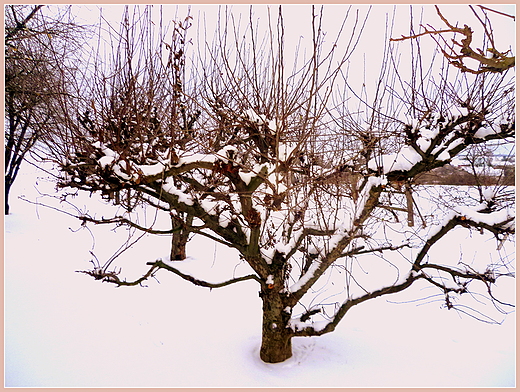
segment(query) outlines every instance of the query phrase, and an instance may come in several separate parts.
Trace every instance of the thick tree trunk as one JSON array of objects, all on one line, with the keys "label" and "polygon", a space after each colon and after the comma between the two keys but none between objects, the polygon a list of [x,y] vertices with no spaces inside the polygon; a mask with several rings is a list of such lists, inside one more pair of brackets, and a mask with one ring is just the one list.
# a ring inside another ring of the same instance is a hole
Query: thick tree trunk
[{"label": "thick tree trunk", "polygon": [[260,356],[263,361],[269,363],[277,363],[285,361],[292,356],[292,344],[291,346],[292,331],[287,327],[290,317],[289,313],[284,312],[284,306],[280,294],[271,289],[263,290],[261,294],[263,301],[263,315],[262,338],[262,343],[260,351]]}]

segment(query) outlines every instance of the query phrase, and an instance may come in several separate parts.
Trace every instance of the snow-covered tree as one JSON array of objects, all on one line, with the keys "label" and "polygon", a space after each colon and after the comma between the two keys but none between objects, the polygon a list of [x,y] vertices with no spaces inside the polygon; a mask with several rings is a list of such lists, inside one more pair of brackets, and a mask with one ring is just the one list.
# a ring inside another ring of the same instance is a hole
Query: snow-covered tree
[{"label": "snow-covered tree", "polygon": [[[175,22],[171,37],[152,29],[150,9],[132,14],[127,8],[110,60],[94,71],[83,108],[71,108],[69,122],[59,130],[64,141],[54,159],[61,169],[59,187],[99,193],[124,208],[124,214],[101,218],[83,212],[79,217],[84,223],[124,225],[151,234],[172,235],[172,256],[149,262],[147,269],[137,280],[128,280],[105,264],[87,272],[95,278],[121,286],[136,285],[166,270],[201,287],[217,288],[247,280],[257,281],[263,306],[261,360],[272,363],[283,361],[292,356],[291,339],[298,336],[316,336],[332,332],[352,307],[379,296],[400,292],[421,281],[438,289],[447,308],[470,312],[455,301],[482,291],[497,308],[509,305],[496,298],[492,290],[500,276],[512,276],[511,255],[501,251],[503,242],[514,232],[514,199],[509,188],[496,186],[480,187],[477,193],[465,188],[416,186],[415,177],[448,163],[471,146],[499,141],[511,143],[515,130],[514,79],[510,71],[467,74],[449,64],[447,59],[433,54],[429,65],[419,35],[412,38],[410,63],[398,59],[405,42],[389,43],[390,26],[380,31],[385,43],[379,75],[370,94],[367,87],[356,91],[359,75],[352,73],[367,16],[352,7],[345,8],[345,18],[336,35],[325,34],[322,10],[310,6],[309,42],[299,42],[295,48],[285,46],[288,39],[282,8],[270,7],[267,14],[266,33],[263,37],[252,9],[244,28],[230,11],[220,8],[216,31],[189,36],[192,17]],[[237,251],[252,273],[213,284],[192,276],[171,260],[182,260],[189,251],[185,241],[192,236],[204,236]],[[429,258],[430,251],[440,240],[461,229],[493,233],[499,245],[492,259],[480,260],[473,265]],[[171,229],[137,222],[136,213],[144,205],[171,218]],[[327,283],[333,274],[343,277],[344,285],[328,300]]]}]

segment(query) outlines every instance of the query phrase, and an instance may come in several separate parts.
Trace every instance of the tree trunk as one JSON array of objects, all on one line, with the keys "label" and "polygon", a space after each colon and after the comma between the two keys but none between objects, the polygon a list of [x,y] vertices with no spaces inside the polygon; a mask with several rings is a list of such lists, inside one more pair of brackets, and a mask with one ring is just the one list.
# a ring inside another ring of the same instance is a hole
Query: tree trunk
[{"label": "tree trunk", "polygon": [[407,207],[407,218],[409,228],[414,226],[414,220],[413,203],[413,199],[411,186],[409,182],[408,181],[405,185],[405,192]]},{"label": "tree trunk", "polygon": [[260,351],[260,356],[263,361],[269,363],[277,363],[285,361],[292,356],[292,344],[291,346],[292,331],[287,327],[290,317],[290,313],[284,312],[284,305],[280,294],[273,289],[266,288],[261,293],[263,301],[263,314],[262,337],[262,343]]},{"label": "tree trunk", "polygon": [[5,196],[4,203],[5,201],[4,210],[4,215],[9,215],[10,210],[9,203],[9,196],[11,185],[11,181],[6,179],[5,184]]},{"label": "tree trunk", "polygon": [[175,231],[172,235],[172,242],[170,256],[170,260],[182,260],[186,259],[186,245],[188,241],[190,232],[188,227],[191,226],[193,220],[193,216],[186,216],[186,222],[176,216],[172,216],[172,227]]}]

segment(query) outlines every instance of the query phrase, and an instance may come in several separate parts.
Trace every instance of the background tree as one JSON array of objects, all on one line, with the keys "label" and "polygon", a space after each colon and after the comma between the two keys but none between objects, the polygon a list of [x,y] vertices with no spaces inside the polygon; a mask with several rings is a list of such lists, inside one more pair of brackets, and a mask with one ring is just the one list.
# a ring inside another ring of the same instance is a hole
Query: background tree
[{"label": "background tree", "polygon": [[51,16],[45,13],[47,6],[37,5],[5,5],[5,137],[4,141],[5,159],[5,214],[9,214],[9,193],[12,185],[27,154],[43,136],[43,127],[56,116],[50,113],[58,106],[58,97],[67,93],[67,83],[74,79],[70,74],[72,67],[65,71],[67,57],[81,45],[80,27],[73,23],[69,8],[65,7],[59,8],[59,12]]},{"label": "background tree", "polygon": [[[511,305],[495,297],[492,289],[500,276],[513,276],[510,256],[500,251],[504,241],[514,232],[513,200],[508,189],[498,186],[480,187],[478,192],[453,188],[421,188],[413,182],[421,174],[444,165],[472,146],[514,138],[514,78],[506,71],[462,74],[441,57],[432,56],[428,67],[417,37],[411,38],[411,73],[400,67],[398,47],[386,44],[380,74],[374,93],[354,94],[349,67],[367,18],[350,6],[334,39],[324,34],[322,10],[311,7],[309,43],[298,45],[290,69],[283,11],[267,7],[266,34],[262,37],[252,8],[245,24],[226,8],[220,8],[215,33],[199,32],[194,52],[189,39],[190,16],[174,23],[170,40],[161,29],[154,36],[150,19],[151,8],[126,10],[110,61],[95,69],[96,82],[86,96],[79,118],[69,117],[60,131],[63,141],[54,151],[54,160],[61,168],[59,187],[100,193],[125,208],[109,219],[81,212],[77,216],[85,223],[124,225],[149,234],[173,235],[171,256],[148,262],[148,270],[133,282],[120,277],[120,271],[108,269],[114,258],[86,272],[94,278],[121,286],[137,285],[164,269],[202,287],[217,288],[247,280],[257,280],[263,304],[261,360],[280,363],[292,355],[291,338],[298,336],[317,336],[333,331],[352,307],[373,298],[402,291],[414,284],[425,283],[437,288],[446,306],[482,319],[477,309],[482,294],[502,313]],[[204,281],[182,271],[172,260],[184,257],[176,244],[199,234],[235,250],[252,272],[217,284]],[[472,265],[428,258],[431,248],[458,228],[491,232],[497,238],[497,252],[492,262]],[[344,285],[332,294],[327,284],[335,276],[343,277]],[[473,308],[457,304],[458,298],[478,298]],[[152,220],[140,220],[149,206],[155,209]],[[171,226],[163,228],[158,213],[164,213]]]}]

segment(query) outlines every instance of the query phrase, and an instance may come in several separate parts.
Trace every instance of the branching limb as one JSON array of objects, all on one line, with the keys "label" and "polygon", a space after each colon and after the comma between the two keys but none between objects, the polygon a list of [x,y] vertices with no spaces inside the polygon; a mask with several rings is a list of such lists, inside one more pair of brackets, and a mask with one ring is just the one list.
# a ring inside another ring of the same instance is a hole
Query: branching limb
[{"label": "branching limb", "polygon": [[[487,269],[484,273],[468,270],[463,271],[446,266],[430,263],[421,264],[431,247],[457,226],[484,228],[497,235],[503,233],[514,233],[514,228],[509,226],[513,218],[507,218],[503,221],[492,224],[479,221],[477,219],[458,214],[452,218],[440,228],[440,230],[428,239],[417,256],[408,276],[404,282],[367,293],[357,298],[347,300],[338,310],[330,322],[322,328],[311,326],[295,327],[294,336],[318,336],[333,331],[337,325],[351,307],[367,300],[388,294],[396,293],[405,290],[417,279],[424,279],[445,292],[447,308],[453,308],[448,294],[451,292],[459,294],[467,293],[467,286],[473,280],[484,282],[491,296],[491,284],[494,284],[499,276],[514,276],[510,273],[497,275],[494,271]],[[449,287],[435,280],[424,271],[426,269],[433,269],[451,275],[456,283],[456,287]],[[355,254],[372,252],[376,250],[364,251],[358,247]],[[393,251],[393,246],[379,248],[383,250],[389,249]]]},{"label": "branching limb", "polygon": [[[468,287],[473,280],[478,281],[482,283],[486,286],[486,290],[493,304],[498,311],[505,314],[507,312],[500,308],[499,305],[514,307],[514,305],[498,300],[493,294],[492,289],[492,285],[496,283],[497,279],[502,276],[514,277],[513,273],[498,274],[494,271],[488,268],[485,272],[481,273],[467,269],[466,271],[462,271],[446,266],[428,263],[421,266],[421,276],[434,286],[438,287],[442,292],[445,298],[445,302],[447,309],[454,309],[465,313],[482,321],[486,321],[460,309],[460,306],[454,304],[450,294],[452,293],[460,295],[470,292]],[[429,268],[446,273],[452,277],[456,286],[448,285],[442,281],[435,280],[433,276],[427,274],[424,269]],[[490,318],[486,316],[485,318]]]},{"label": "branching limb", "polygon": [[181,230],[181,227],[177,228],[168,230],[158,230],[144,227],[124,217],[118,216],[111,218],[106,218],[96,219],[86,215],[76,217],[84,223],[89,222],[96,224],[107,224],[126,225],[137,229],[144,232],[151,234],[162,235],[173,234],[173,233]]},{"label": "branching limb", "polygon": [[117,275],[121,272],[110,271],[106,271],[100,268],[96,268],[91,271],[75,271],[77,272],[84,273],[90,276],[94,277],[94,279],[99,280],[103,282],[113,283],[118,286],[133,286],[140,285],[144,281],[151,277],[153,277],[155,273],[159,268],[154,265],[140,278],[134,281],[129,282],[125,280],[121,280]]},{"label": "branching limb", "polygon": [[[449,274],[453,277],[457,277],[466,279],[471,280],[478,280],[484,282],[491,283],[495,283],[499,276],[509,276],[511,277],[515,275],[511,273],[497,275],[492,271],[488,269],[483,273],[468,271],[463,272],[446,266],[431,263],[427,263],[420,266],[420,269],[423,270],[429,268],[445,272]],[[448,288],[444,285],[440,285],[427,278],[426,279],[431,282],[446,290],[453,291],[459,291],[459,289],[454,289]]]},{"label": "branching limb", "polygon": [[6,44],[15,37],[18,32],[23,30],[27,28],[27,24],[43,6],[44,5],[36,5],[31,11],[29,15],[27,15],[25,19],[21,22],[17,20],[15,11],[14,10],[12,5],[11,7],[16,23],[16,24],[12,29],[8,30],[5,36],[5,42]]},{"label": "branching limb", "polygon": [[[424,35],[429,35],[433,36],[438,34],[447,33],[456,33],[461,34],[465,37],[458,42],[453,38],[452,43],[460,48],[460,54],[456,54],[454,47],[448,47],[453,54],[448,53],[440,43],[435,40],[441,51],[451,64],[462,70],[462,72],[469,72],[474,74],[478,74],[486,72],[503,72],[515,66],[515,56],[507,57],[508,51],[503,53],[498,51],[491,42],[492,47],[486,50],[492,55],[487,58],[483,51],[479,49],[475,50],[470,46],[473,38],[473,32],[470,27],[466,25],[462,28],[454,26],[446,19],[437,6],[435,6],[438,15],[443,22],[447,25],[448,29],[440,30],[429,30],[423,25],[425,31],[419,34],[405,37],[389,39],[392,41],[400,41],[410,39],[414,39]],[[467,67],[463,62],[463,58],[470,58],[478,61],[481,65],[480,69],[476,70]]]},{"label": "branching limb", "polygon": [[490,224],[482,222],[479,222],[462,215],[456,215],[441,227],[439,231],[430,237],[426,242],[416,258],[414,264],[414,269],[419,270],[421,267],[421,263],[429,251],[431,247],[455,227],[459,225],[466,227],[470,226],[477,228],[483,228],[493,233],[497,236],[500,234],[513,233],[515,232],[514,228],[507,225],[515,219],[511,217],[502,222],[498,222],[494,224]]},{"label": "branching limb", "polygon": [[190,275],[186,274],[171,266],[165,263],[160,259],[159,259],[154,262],[148,262],[147,265],[152,265],[152,269],[155,268],[159,268],[165,269],[196,285],[211,288],[209,289],[224,287],[235,283],[252,279],[262,283],[262,280],[258,276],[253,274],[232,279],[224,282],[218,283],[211,283],[194,278]]},{"label": "branching limb", "polygon": [[390,251],[394,251],[407,247],[411,247],[410,244],[406,243],[398,246],[394,246],[390,245],[377,248],[367,249],[363,246],[358,247],[351,250],[340,255],[340,257],[349,257],[358,255],[363,254],[381,252],[389,250]]},{"label": "branching limb", "polygon": [[325,327],[318,330],[311,326],[310,326],[294,331],[294,336],[319,336],[334,331],[339,322],[341,321],[350,308],[368,300],[384,295],[400,292],[408,288],[417,280],[421,278],[421,276],[412,272],[408,276],[405,281],[399,284],[385,287],[381,289],[373,291],[354,299],[349,299],[343,303],[336,313],[333,318]]},{"label": "branching limb", "polygon": [[165,269],[198,286],[207,287],[211,289],[223,287],[239,282],[249,280],[255,280],[262,284],[261,279],[256,275],[253,274],[232,279],[219,283],[212,283],[197,279],[190,275],[184,273],[158,259],[153,262],[146,263],[152,267],[141,277],[134,281],[121,280],[118,276],[120,271],[119,272],[111,271],[106,271],[100,268],[96,268],[91,271],[75,271],[77,272],[84,273],[104,282],[113,283],[118,286],[135,286],[140,284],[151,277],[154,277],[156,272],[161,269]]},{"label": "branching limb", "polygon": [[351,243],[352,239],[357,237],[358,231],[362,229],[363,222],[369,218],[371,213],[378,205],[380,196],[384,187],[380,185],[376,185],[367,190],[366,200],[363,203],[358,214],[358,218],[354,220],[352,229],[344,235],[321,261],[317,260],[313,263],[319,263],[316,267],[302,276],[297,284],[296,288],[290,295],[288,302],[288,306],[294,306],[316,282],[330,266],[336,260],[342,256],[346,247]]},{"label": "branching limb", "polygon": [[335,230],[321,230],[310,228],[305,228],[295,242],[294,246],[292,248],[286,256],[286,259],[288,259],[294,255],[299,248],[304,239],[305,239],[310,236],[329,236],[334,234]]}]

